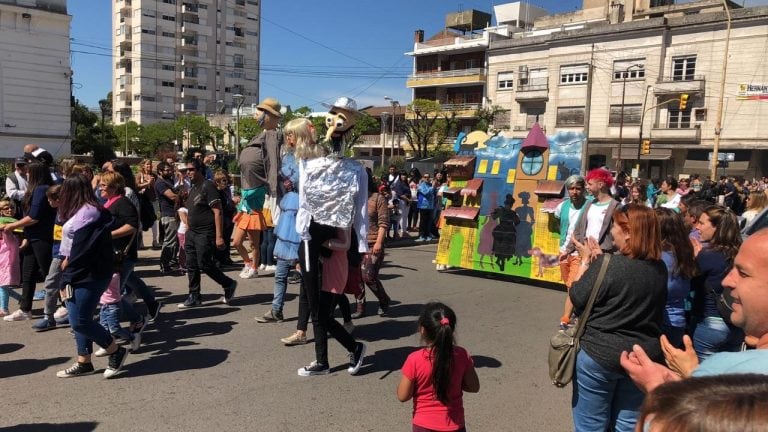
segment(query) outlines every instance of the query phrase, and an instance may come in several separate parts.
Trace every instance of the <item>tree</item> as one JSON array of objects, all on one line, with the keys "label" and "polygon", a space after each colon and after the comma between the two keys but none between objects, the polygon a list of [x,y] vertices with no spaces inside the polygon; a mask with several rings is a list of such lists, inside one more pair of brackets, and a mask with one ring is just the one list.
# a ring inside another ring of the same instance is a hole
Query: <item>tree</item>
[{"label": "tree", "polygon": [[[240,123],[240,139],[248,142],[259,134],[263,129],[254,118],[250,117],[242,118],[241,116]],[[230,133],[234,136],[235,132],[236,124],[232,124]]]},{"label": "tree", "polygon": [[[485,132],[489,132],[490,126],[495,123],[497,115],[508,112],[508,109],[504,109],[496,105],[494,105],[489,108],[481,108],[476,111],[475,115],[478,121],[475,127],[476,130],[481,130]],[[506,125],[505,128],[509,128]]]},{"label": "tree", "polygon": [[176,123],[172,122],[159,122],[140,127],[139,136],[136,151],[146,156],[157,155],[174,150],[174,141],[181,136],[181,131],[178,130]]},{"label": "tree", "polygon": [[84,154],[96,151],[97,148],[102,147],[102,138],[104,142],[104,147],[110,151],[114,142],[114,135],[108,119],[102,119],[96,113],[89,111],[87,107],[78,100],[76,100],[72,109],[72,121],[74,129],[71,144],[72,154]]},{"label": "tree", "polygon": [[140,126],[134,121],[127,121],[129,122],[119,125],[113,125],[112,127],[116,139],[113,145],[114,149],[125,151],[127,142],[128,151],[134,150],[139,151],[139,149],[135,148],[140,142]]},{"label": "tree", "polygon": [[404,125],[404,133],[408,143],[417,158],[426,158],[430,152],[430,144],[435,152],[439,152],[446,138],[455,132],[457,123],[455,111],[444,112],[439,102],[425,99],[416,99],[407,106],[407,113]]}]

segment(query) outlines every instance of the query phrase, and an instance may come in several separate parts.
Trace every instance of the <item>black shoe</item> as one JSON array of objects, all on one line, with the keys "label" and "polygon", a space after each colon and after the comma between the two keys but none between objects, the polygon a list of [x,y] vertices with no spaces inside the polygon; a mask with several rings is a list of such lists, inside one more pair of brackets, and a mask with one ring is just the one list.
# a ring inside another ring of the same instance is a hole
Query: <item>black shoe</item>
[{"label": "black shoe", "polygon": [[327,375],[329,372],[329,366],[324,364],[320,364],[314,361],[309,365],[298,369],[298,375],[308,377],[308,376]]},{"label": "black shoe", "polygon": [[150,323],[154,323],[158,317],[159,315],[160,310],[164,304],[160,301],[156,301],[150,305],[147,306],[148,312],[148,316],[147,318]]},{"label": "black shoe", "polygon": [[141,321],[134,323],[133,324],[133,328],[131,329],[131,333],[135,335],[137,334],[140,335],[143,333],[146,328],[148,324],[148,317],[142,316]]},{"label": "black shoe", "polygon": [[224,295],[222,301],[223,303],[229,305],[235,293],[237,286],[237,281],[233,279],[231,283],[226,287],[224,289]]},{"label": "black shoe", "polygon": [[302,282],[302,278],[300,273],[298,272],[294,272],[289,276],[287,280],[289,284],[297,284]]},{"label": "black shoe", "polygon": [[380,316],[384,316],[387,314],[390,307],[390,303],[391,299],[387,296],[384,300],[380,301],[379,302],[379,310],[380,308],[379,314]]},{"label": "black shoe", "polygon": [[364,359],[366,348],[365,344],[357,341],[355,348],[353,352],[349,353],[349,359],[350,359],[348,371],[351,375],[357,374],[359,370],[362,365]]},{"label": "black shoe", "polygon": [[178,309],[185,309],[190,308],[202,306],[202,302],[199,294],[190,294],[184,302],[177,305]]},{"label": "black shoe", "polygon": [[110,378],[118,374],[124,364],[126,358],[128,354],[128,350],[123,347],[118,347],[118,349],[113,353],[109,355],[108,367],[106,369],[103,374],[104,378]]},{"label": "black shoe", "polygon": [[94,373],[94,368],[92,363],[83,363],[75,362],[72,366],[66,369],[57,372],[56,376],[60,378],[68,378],[80,376],[89,375]]}]

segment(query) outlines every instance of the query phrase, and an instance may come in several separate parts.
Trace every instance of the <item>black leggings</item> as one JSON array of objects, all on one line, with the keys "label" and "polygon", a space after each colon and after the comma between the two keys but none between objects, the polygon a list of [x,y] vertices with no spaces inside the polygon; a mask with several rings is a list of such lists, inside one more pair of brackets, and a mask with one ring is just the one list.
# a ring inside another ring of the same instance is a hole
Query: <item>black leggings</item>
[{"label": "black leggings", "polygon": [[431,230],[430,226],[432,218],[432,209],[419,209],[419,236],[425,238],[431,235]]},{"label": "black leggings", "polygon": [[32,308],[33,297],[38,276],[42,274],[43,278],[47,277],[52,258],[52,242],[47,240],[31,239],[27,247],[22,252],[23,257],[22,268],[22,295],[20,301],[20,309],[25,312],[30,312]]}]

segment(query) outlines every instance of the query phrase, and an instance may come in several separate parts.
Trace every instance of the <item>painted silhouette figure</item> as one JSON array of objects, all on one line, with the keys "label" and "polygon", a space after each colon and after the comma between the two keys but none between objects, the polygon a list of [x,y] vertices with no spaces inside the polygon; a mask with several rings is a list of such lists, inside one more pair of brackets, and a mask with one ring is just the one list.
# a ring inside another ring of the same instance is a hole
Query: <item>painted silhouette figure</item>
[{"label": "painted silhouette figure", "polygon": [[515,255],[515,249],[517,242],[517,226],[520,222],[518,215],[512,208],[515,202],[512,194],[507,194],[505,198],[504,205],[497,208],[491,213],[491,218],[498,221],[498,225],[492,230],[493,244],[493,253],[500,271],[504,271],[506,262]]},{"label": "painted silhouette figure", "polygon": [[517,233],[515,249],[515,256],[514,265],[523,265],[523,258],[531,257],[529,251],[532,246],[533,225],[535,221],[534,209],[529,205],[530,201],[530,192],[524,191],[517,194],[523,204],[514,210],[519,221],[517,228]]},{"label": "painted silhouette figure", "polygon": [[485,257],[489,257],[491,261],[491,268],[493,264],[494,246],[494,239],[493,230],[498,226],[498,222],[489,215],[488,214],[487,219],[480,232],[479,242],[477,251],[479,255],[480,265],[481,270],[485,268]]},{"label": "painted silhouette figure", "polygon": [[528,251],[529,255],[534,256],[538,258],[538,270],[535,276],[543,277],[545,269],[550,268],[558,267],[560,262],[559,261],[559,255],[555,254],[545,254],[539,247],[535,247]]}]

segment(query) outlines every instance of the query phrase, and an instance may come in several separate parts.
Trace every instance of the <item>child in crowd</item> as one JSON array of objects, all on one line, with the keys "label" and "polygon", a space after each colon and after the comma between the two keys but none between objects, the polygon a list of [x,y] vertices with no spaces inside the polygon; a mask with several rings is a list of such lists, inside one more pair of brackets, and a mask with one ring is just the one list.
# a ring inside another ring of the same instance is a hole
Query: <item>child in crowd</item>
[{"label": "child in crowd", "polygon": [[185,189],[180,192],[178,203],[177,214],[179,221],[177,232],[177,237],[179,246],[178,261],[180,270],[182,274],[186,274],[186,264],[185,241],[185,237],[188,225],[188,209],[183,205],[186,201],[188,193]]},{"label": "child in crowd", "polygon": [[[41,332],[55,328],[57,324],[68,325],[68,316],[66,307],[62,306],[57,309],[56,308],[60,298],[59,291],[60,287],[61,263],[63,258],[59,253],[59,249],[62,237],[62,225],[57,216],[54,225],[52,255],[51,264],[47,275],[44,282],[45,297],[44,308],[44,317],[31,327],[36,331]],[[51,207],[55,209],[59,207],[59,194],[61,185],[52,185],[46,191],[46,197]]]},{"label": "child in crowd", "polygon": [[[118,344],[130,341],[131,351],[136,351],[140,344],[141,333],[134,333],[122,327],[120,321],[121,307],[120,280],[120,274],[115,271],[107,288],[101,296],[100,300],[101,308],[100,306],[99,318],[101,326],[108,330]],[[104,348],[100,348],[93,354],[98,357],[103,357],[109,355]]]},{"label": "child in crowd", "polygon": [[[11,288],[19,285],[21,281],[19,256],[20,242],[16,234],[10,233],[6,233],[0,229],[0,316],[5,316],[9,314],[9,298],[19,299],[20,295]],[[17,221],[13,217],[15,210],[13,203],[10,199],[0,200],[0,226]]]},{"label": "child in crowd", "polygon": [[462,396],[464,391],[475,393],[479,391],[479,379],[475,370],[472,359],[465,349],[455,344],[454,335],[456,323],[456,317],[454,311],[446,305],[437,302],[427,304],[418,319],[418,326],[421,337],[426,346],[409,355],[402,368],[402,377],[397,389],[397,397],[403,403],[413,398],[413,409],[412,428],[413,432],[450,431],[466,432]]},{"label": "child in crowd", "polygon": [[[262,211],[265,219],[265,228],[262,232],[260,247],[260,264],[257,270],[269,273],[274,273],[276,269],[276,264],[274,254],[276,239],[274,234],[274,230],[279,213],[273,210],[277,206],[266,205]],[[271,196],[266,199],[270,200]]]}]

